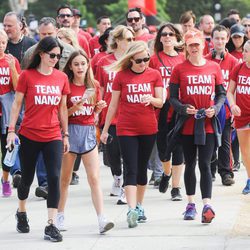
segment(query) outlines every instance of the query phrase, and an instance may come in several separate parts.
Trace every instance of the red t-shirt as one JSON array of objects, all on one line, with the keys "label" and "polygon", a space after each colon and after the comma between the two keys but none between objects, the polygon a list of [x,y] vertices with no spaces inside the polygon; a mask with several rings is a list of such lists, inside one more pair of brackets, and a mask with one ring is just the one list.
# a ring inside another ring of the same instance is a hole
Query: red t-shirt
[{"label": "red t-shirt", "polygon": [[238,61],[240,63],[244,62],[243,61],[243,53],[241,52],[239,52],[235,50],[229,53],[234,56]]},{"label": "red t-shirt", "polygon": [[205,45],[203,50],[203,54],[205,57],[208,53],[212,52],[211,51],[214,47],[212,40],[208,41],[210,40],[205,39],[205,44],[203,45]]},{"label": "red t-shirt", "polygon": [[[174,66],[184,61],[185,60],[184,56],[185,55],[181,53],[176,56],[170,56],[166,55],[163,51],[159,51],[159,56],[162,61],[166,67],[166,69],[160,61],[157,55],[155,54],[151,57],[149,66],[159,71],[162,77],[162,78],[164,89],[163,94],[164,92],[163,98],[165,99],[164,102],[167,98],[169,93],[168,92],[169,82],[172,70]],[[170,122],[173,114],[173,107],[171,106],[169,110],[167,118],[167,122]],[[156,111],[157,118],[159,118],[159,115],[160,111],[158,108]]]},{"label": "red t-shirt", "polygon": [[16,91],[20,92],[24,94],[25,104],[25,112],[24,116],[19,133],[28,138],[35,141],[46,142],[46,141],[59,140],[61,139],[60,123],[58,117],[59,106],[61,99],[62,95],[66,95],[70,93],[68,79],[67,75],[62,72],[58,70],[54,69],[51,75],[43,75],[39,73],[36,69],[30,69],[22,72],[19,78],[17,87]]},{"label": "red t-shirt", "polygon": [[107,52],[101,52],[99,53],[94,55],[94,56],[91,60],[91,65],[94,75],[96,74],[97,63],[98,63],[101,58],[107,55]]},{"label": "red t-shirt", "polygon": [[[114,54],[110,54],[100,59],[97,65],[96,75],[95,76],[103,90],[103,100],[105,100],[107,104],[107,107],[102,110],[100,118],[100,126],[104,125],[108,109],[108,107],[110,103],[112,95],[112,86],[114,78],[116,74],[116,72],[107,72],[103,67],[111,64],[116,61]],[[111,123],[112,125],[116,125],[117,121],[118,111],[116,115],[114,118]]]},{"label": "red t-shirt", "polygon": [[120,99],[119,110],[119,114],[117,124],[117,135],[120,136],[126,135],[126,136],[149,135],[155,134],[157,131],[157,122],[154,107],[151,105],[147,106],[143,103],[141,103],[141,99],[144,94],[149,94],[153,96],[155,95],[154,87],[163,87],[162,80],[159,72],[151,68],[147,68],[143,73],[139,74],[133,72],[129,69],[121,71],[117,73],[113,83],[112,91],[120,91],[121,94]]},{"label": "red t-shirt", "polygon": [[135,37],[135,40],[138,41],[142,41],[147,42],[156,38],[155,37],[153,34],[145,33],[140,36]]},{"label": "red t-shirt", "polygon": [[99,50],[101,46],[99,43],[99,36],[94,36],[91,40],[90,38],[89,45],[91,57],[95,56],[94,55],[99,53],[100,52]]},{"label": "red t-shirt", "polygon": [[250,123],[250,68],[247,67],[245,62],[236,66],[233,70],[230,75],[230,79],[236,82],[236,104],[240,107],[241,111],[241,116],[235,116],[235,126],[236,128],[240,128]]},{"label": "red t-shirt", "polygon": [[[88,125],[94,125],[94,114],[95,104],[88,103],[84,103],[82,109],[75,112],[69,117],[69,124]],[[80,86],[78,86],[72,83],[70,85],[70,93],[67,97],[67,107],[69,108],[73,106],[73,104],[78,102],[81,100],[84,93],[86,89],[86,85]],[[98,101],[101,99],[100,96],[100,88],[96,86],[96,101]]]},{"label": "red t-shirt", "polygon": [[[11,70],[7,61],[6,62],[6,57],[4,54],[4,57],[0,59],[0,95],[3,95],[13,90],[12,75]],[[21,72],[20,65],[17,59],[14,57],[15,62],[15,66],[18,73],[19,75]]]},{"label": "red t-shirt", "polygon": [[[187,60],[182,63],[174,67],[171,77],[170,82],[174,84],[180,84],[180,99],[181,103],[186,104],[190,104],[197,109],[205,108],[206,109],[214,105],[215,90],[215,86],[223,83],[222,73],[218,64],[207,59],[205,65],[201,66],[195,66],[191,64],[188,60]],[[187,119],[184,125],[182,130],[182,134],[187,135],[194,135],[194,128],[195,120],[193,115]],[[211,119],[207,118],[205,120],[205,129],[206,133],[214,133],[213,128],[211,123]]]},{"label": "red t-shirt", "polygon": [[84,49],[84,50],[88,56],[89,58],[90,56],[90,52],[89,45],[87,40],[84,36],[79,33],[78,32],[77,37],[80,47]]},{"label": "red t-shirt", "polygon": [[79,29],[79,33],[84,36],[87,40],[89,43],[89,41],[92,37],[90,33],[85,31],[81,29]]}]

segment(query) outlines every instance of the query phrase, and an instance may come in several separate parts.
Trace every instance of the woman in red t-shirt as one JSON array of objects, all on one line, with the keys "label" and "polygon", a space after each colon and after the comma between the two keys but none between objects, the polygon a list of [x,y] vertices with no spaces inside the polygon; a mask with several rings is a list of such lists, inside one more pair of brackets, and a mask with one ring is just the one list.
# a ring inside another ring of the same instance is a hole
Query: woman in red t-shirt
[{"label": "woman in red t-shirt", "polygon": [[250,146],[250,85],[250,42],[249,40],[244,44],[243,57],[244,62],[236,66],[233,70],[230,77],[230,81],[227,95],[228,99],[231,109],[232,113],[235,117],[235,128],[237,129],[237,133],[239,141],[240,148],[243,160],[245,166],[247,171],[248,180],[246,185],[242,192],[244,194],[250,193],[250,152],[249,154]]},{"label": "woman in red t-shirt", "polygon": [[[172,73],[170,81],[170,102],[179,116],[174,129],[177,131],[178,126],[181,131],[181,135],[183,150],[185,161],[185,168],[184,179],[188,201],[189,202],[184,213],[184,220],[194,220],[196,215],[196,210],[194,200],[196,185],[195,169],[198,150],[198,163],[201,175],[200,183],[203,203],[204,205],[202,213],[202,223],[210,223],[214,217],[215,214],[209,203],[210,203],[212,191],[212,178],[210,165],[212,156],[216,145],[216,136],[219,136],[216,125],[217,120],[215,116],[219,111],[225,99],[225,92],[223,85],[222,73],[218,64],[203,58],[204,41],[202,33],[196,29],[191,29],[184,35],[186,53],[187,60],[175,67]],[[214,102],[216,96],[216,106]]]},{"label": "woman in red t-shirt", "polygon": [[19,75],[21,71],[19,63],[16,58],[9,54],[5,54],[6,49],[8,41],[8,37],[4,30],[0,30],[0,104],[2,109],[1,120],[1,150],[2,156],[1,158],[3,173],[1,180],[2,186],[2,192],[3,196],[7,197],[11,195],[11,186],[8,180],[9,174],[11,168],[4,164],[4,159],[7,151],[6,146],[6,141],[8,128],[7,127],[9,123],[10,113],[12,104],[14,100],[14,91],[16,87]]},{"label": "woman in red t-shirt", "polygon": [[157,128],[157,122],[154,107],[162,108],[162,79],[158,71],[148,67],[150,58],[148,48],[146,43],[141,41],[131,43],[126,52],[116,63],[107,68],[108,70],[119,71],[116,75],[113,83],[112,92],[112,99],[109,107],[101,137],[102,142],[106,144],[109,136],[108,132],[113,119],[117,112],[119,106],[119,113],[117,123],[117,134],[123,159],[124,173],[124,180],[125,192],[129,210],[127,216],[128,227],[133,227],[137,226],[137,221],[144,222],[147,220],[142,205],[147,182],[147,164],[156,138]]},{"label": "woman in red t-shirt", "polygon": [[[183,53],[179,53],[182,42],[182,37],[178,29],[171,23],[167,23],[162,25],[157,34],[154,46],[155,53],[152,57],[150,61],[150,67],[158,70],[161,74],[163,80],[164,88],[164,98],[163,96],[164,104],[162,110],[156,110],[159,118],[158,127],[159,130],[157,136],[157,144],[160,160],[162,161],[164,174],[163,172],[159,187],[159,191],[165,193],[167,190],[169,184],[169,180],[171,176],[171,166],[170,159],[171,155],[166,154],[167,146],[168,148],[166,137],[169,131],[173,128],[175,121],[175,116],[173,109],[170,105],[169,100],[169,82],[172,70],[174,66],[184,61],[184,57]],[[171,192],[172,200],[182,200],[180,192],[180,180],[182,172],[184,159],[181,144],[177,144],[175,148],[172,153],[172,188]]]},{"label": "woman in red t-shirt", "polygon": [[19,206],[16,213],[17,223],[17,231],[21,233],[29,233],[29,226],[26,211],[26,203],[34,176],[38,154],[42,152],[47,173],[48,185],[48,196],[47,200],[48,216],[48,224],[45,228],[44,235],[44,239],[55,241],[62,241],[62,236],[55,225],[55,221],[60,194],[59,185],[61,164],[63,152],[67,153],[69,148],[68,135],[68,121],[66,101],[70,90],[67,75],[53,67],[58,67],[58,61],[61,55],[61,48],[56,39],[52,37],[45,37],[38,44],[27,70],[23,71],[19,78],[14,101],[11,112],[7,141],[9,146],[14,145],[17,138],[15,132],[15,128],[17,120],[23,101],[25,102],[25,109],[24,118],[19,131],[20,145],[19,153],[22,173],[21,180],[17,190],[19,201]]},{"label": "woman in red t-shirt", "polygon": [[103,233],[113,228],[114,224],[106,219],[103,214],[103,198],[100,183],[99,169],[100,167],[96,137],[95,123],[94,119],[95,112],[100,112],[106,105],[105,101],[101,100],[100,95],[99,85],[94,78],[88,57],[83,51],[79,50],[72,53],[65,66],[64,71],[67,75],[69,79],[71,92],[67,98],[67,102],[69,121],[69,137],[70,149],[69,153],[65,154],[63,158],[63,162],[61,172],[61,187],[60,185],[61,194],[58,209],[57,223],[58,227],[61,231],[65,231],[64,222],[64,211],[67,199],[68,189],[71,179],[73,168],[77,155],[81,155],[82,161],[86,171],[88,180],[91,190],[92,199],[98,218],[100,233]]}]

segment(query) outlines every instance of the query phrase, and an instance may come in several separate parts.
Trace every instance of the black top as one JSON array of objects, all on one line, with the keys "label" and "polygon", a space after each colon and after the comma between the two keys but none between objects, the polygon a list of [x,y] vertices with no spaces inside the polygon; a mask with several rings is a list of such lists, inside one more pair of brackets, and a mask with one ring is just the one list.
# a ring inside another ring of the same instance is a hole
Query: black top
[{"label": "black top", "polygon": [[24,36],[22,40],[19,43],[15,44],[9,41],[8,42],[6,50],[6,53],[10,53],[11,54],[15,57],[16,57],[20,64],[22,60],[26,51],[37,42],[33,39],[26,36]]}]

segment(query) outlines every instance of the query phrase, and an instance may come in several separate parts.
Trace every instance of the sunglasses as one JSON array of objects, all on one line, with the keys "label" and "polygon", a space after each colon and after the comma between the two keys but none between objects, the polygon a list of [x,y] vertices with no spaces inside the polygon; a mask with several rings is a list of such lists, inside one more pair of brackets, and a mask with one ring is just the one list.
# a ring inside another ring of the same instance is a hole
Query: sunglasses
[{"label": "sunglasses", "polygon": [[51,59],[54,59],[55,57],[59,60],[61,58],[61,54],[59,54],[44,52],[47,54],[48,54]]},{"label": "sunglasses", "polygon": [[67,17],[68,18],[74,16],[70,14],[59,14],[58,16],[59,18],[63,18]]},{"label": "sunglasses", "polygon": [[145,62],[145,63],[149,61],[150,59],[150,57],[146,57],[144,58],[132,59],[134,60],[136,64],[141,64],[139,63]]},{"label": "sunglasses", "polygon": [[135,40],[135,38],[126,38],[125,40],[128,42],[136,41]]},{"label": "sunglasses", "polygon": [[250,24],[245,24],[242,26],[246,27],[250,27]]},{"label": "sunglasses", "polygon": [[138,17],[133,17],[135,18],[127,18],[127,21],[130,23],[134,22],[132,21],[134,20],[136,22],[140,22],[138,21],[142,18]]},{"label": "sunglasses", "polygon": [[168,36],[171,37],[175,36],[175,33],[171,32],[163,32],[162,31],[161,36],[166,37]]}]

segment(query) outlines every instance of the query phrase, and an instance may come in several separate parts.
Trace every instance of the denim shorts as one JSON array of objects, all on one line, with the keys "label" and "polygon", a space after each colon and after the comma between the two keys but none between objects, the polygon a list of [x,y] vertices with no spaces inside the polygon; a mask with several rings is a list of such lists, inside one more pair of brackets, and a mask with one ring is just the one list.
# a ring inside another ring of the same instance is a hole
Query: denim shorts
[{"label": "denim shorts", "polygon": [[69,132],[69,140],[70,148],[69,152],[77,154],[83,154],[87,153],[91,151],[95,148],[97,144],[96,135],[96,130],[94,125],[86,126],[74,124],[69,124],[68,130]]}]

